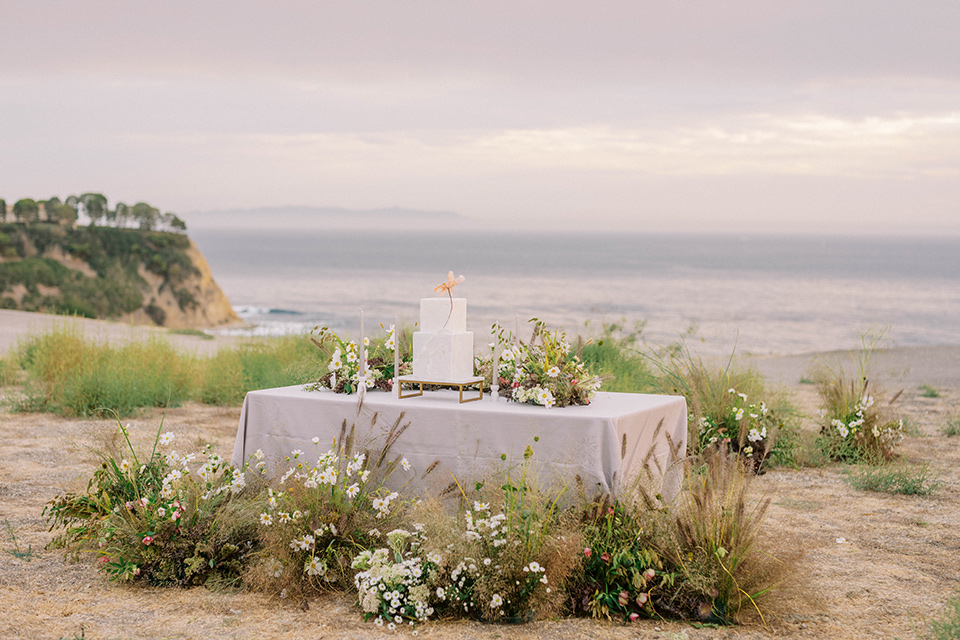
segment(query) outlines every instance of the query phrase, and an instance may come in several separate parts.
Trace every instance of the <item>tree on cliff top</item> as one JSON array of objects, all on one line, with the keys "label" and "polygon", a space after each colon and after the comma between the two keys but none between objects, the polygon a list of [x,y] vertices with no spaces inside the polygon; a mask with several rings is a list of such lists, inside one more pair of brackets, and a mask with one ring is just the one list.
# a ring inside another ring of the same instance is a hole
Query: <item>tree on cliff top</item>
[{"label": "tree on cliff top", "polygon": [[26,198],[17,201],[13,207],[13,213],[17,221],[27,224],[31,223],[37,220],[39,215],[39,207],[36,201],[32,199]]}]

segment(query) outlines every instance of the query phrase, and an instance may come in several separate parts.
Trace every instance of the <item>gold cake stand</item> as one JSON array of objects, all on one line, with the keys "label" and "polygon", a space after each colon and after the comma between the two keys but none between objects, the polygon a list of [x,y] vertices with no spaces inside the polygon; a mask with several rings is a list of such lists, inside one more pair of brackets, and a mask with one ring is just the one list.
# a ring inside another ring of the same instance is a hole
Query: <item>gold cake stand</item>
[{"label": "gold cake stand", "polygon": [[[425,380],[412,375],[406,375],[397,377],[397,397],[401,399],[423,396],[423,389],[424,385],[433,385],[451,387],[455,387],[459,389],[459,402],[463,403],[481,400],[483,396],[483,377],[473,377],[462,380],[450,381],[441,381]],[[464,400],[464,389],[475,385],[479,385],[479,395],[475,397],[469,397]],[[419,389],[414,392],[403,394],[403,384],[419,385]]]}]

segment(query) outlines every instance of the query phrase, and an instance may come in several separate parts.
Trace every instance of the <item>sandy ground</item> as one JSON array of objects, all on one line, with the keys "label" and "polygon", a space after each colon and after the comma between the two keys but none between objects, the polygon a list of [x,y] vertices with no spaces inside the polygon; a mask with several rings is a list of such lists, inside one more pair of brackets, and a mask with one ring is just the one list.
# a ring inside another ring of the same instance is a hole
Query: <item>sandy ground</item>
[{"label": "sandy ground", "polygon": [[[420,629],[420,636],[442,638],[653,638],[674,639],[765,638],[914,638],[924,631],[926,620],[957,592],[960,569],[960,437],[944,437],[939,429],[960,412],[960,348],[891,349],[874,359],[875,384],[903,394],[898,404],[913,431],[900,448],[905,462],[928,462],[944,483],[930,498],[858,492],[845,483],[842,467],[772,470],[754,482],[756,494],[774,496],[764,533],[785,554],[799,548],[805,553],[797,568],[801,589],[781,594],[768,620],[730,628],[695,628],[685,623],[644,621],[629,625],[581,620],[548,620],[515,627],[461,622],[432,623]],[[66,563],[60,553],[43,549],[51,538],[41,514],[44,504],[60,492],[82,488],[91,471],[90,447],[117,425],[109,421],[72,419],[44,414],[12,414],[0,408],[0,518],[5,523],[0,536],[0,638],[76,638],[84,628],[84,638],[310,638],[379,637],[388,634],[362,622],[358,611],[342,597],[328,596],[312,600],[306,610],[259,594],[147,588],[111,584],[100,576],[89,561]],[[215,443],[218,451],[230,452],[240,411],[192,404],[166,412],[149,411],[129,422],[136,437],[150,438],[163,417],[166,429]],[[808,414],[816,410],[815,389],[800,382],[814,356],[762,357],[752,362],[773,384],[782,384]],[[43,330],[39,324],[12,329],[6,322],[41,322],[0,311],[0,351],[4,351],[28,330]],[[121,338],[131,327],[113,325],[112,331],[94,323],[83,329]],[[940,397],[924,398],[918,388],[925,383],[937,389]],[[201,350],[220,343],[194,339]],[[25,559],[14,556],[16,549],[33,551]],[[839,358],[844,354],[821,354],[821,358]],[[8,387],[0,395],[16,392]]]}]

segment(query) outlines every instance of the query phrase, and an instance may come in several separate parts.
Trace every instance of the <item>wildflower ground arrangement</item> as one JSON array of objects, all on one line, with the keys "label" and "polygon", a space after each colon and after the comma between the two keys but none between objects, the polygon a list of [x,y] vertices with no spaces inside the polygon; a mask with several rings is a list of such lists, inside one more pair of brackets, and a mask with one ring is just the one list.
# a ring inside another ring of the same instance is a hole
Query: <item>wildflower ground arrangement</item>
[{"label": "wildflower ground arrangement", "polygon": [[[160,430],[145,452],[132,445],[127,427],[120,425],[117,440],[101,452],[101,463],[84,492],[63,494],[47,505],[46,516],[58,534],[53,544],[75,557],[82,551],[93,551],[99,568],[111,580],[173,586],[244,587],[269,593],[282,601],[299,602],[323,592],[349,592],[365,618],[390,630],[413,629],[430,620],[463,617],[487,622],[522,622],[563,613],[629,621],[644,617],[670,616],[705,621],[733,622],[743,613],[740,571],[753,552],[762,510],[746,511],[743,492],[715,486],[709,495],[734,496],[740,511],[702,496],[692,502],[705,505],[693,527],[686,504],[656,505],[643,488],[617,501],[581,502],[560,489],[539,487],[534,471],[536,438],[519,462],[504,461],[501,471],[466,488],[456,481],[439,498],[414,500],[416,486],[429,472],[420,473],[391,449],[406,426],[397,421],[374,444],[355,442],[356,426],[344,427],[330,449],[314,441],[314,452],[291,451],[283,471],[271,474],[260,451],[242,468],[233,468],[208,446],[187,455],[176,452],[174,434]],[[708,538],[719,529],[735,538]],[[739,466],[729,474],[750,477]],[[711,561],[726,570],[705,570]],[[727,574],[739,585],[728,589]]]}]

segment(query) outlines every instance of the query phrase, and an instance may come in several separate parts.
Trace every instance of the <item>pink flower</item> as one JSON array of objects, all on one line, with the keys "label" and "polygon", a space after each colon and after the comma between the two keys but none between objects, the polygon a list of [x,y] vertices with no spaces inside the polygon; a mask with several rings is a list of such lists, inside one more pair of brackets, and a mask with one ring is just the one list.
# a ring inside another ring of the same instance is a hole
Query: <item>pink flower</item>
[{"label": "pink flower", "polygon": [[613,515],[615,512],[613,507],[612,506],[608,506],[607,512],[609,515]]},{"label": "pink flower", "polygon": [[98,558],[98,562],[102,564],[107,563],[109,562],[109,558],[106,556],[101,556]]},{"label": "pink flower", "polygon": [[180,511],[174,511],[171,516],[171,520],[175,522],[179,519],[181,515]]},{"label": "pink flower", "polygon": [[149,502],[148,498],[144,497],[140,500],[141,505],[144,507],[148,506]]},{"label": "pink flower", "polygon": [[608,563],[610,562],[610,555],[607,553],[603,553],[600,557],[603,562]]},{"label": "pink flower", "polygon": [[584,556],[588,558],[592,556],[592,552],[591,548],[587,547],[586,546],[583,550],[583,552]]},{"label": "pink flower", "polygon": [[135,567],[133,571],[133,575],[137,576],[140,575],[141,571],[139,567]]},{"label": "pink flower", "polygon": [[643,607],[644,604],[648,601],[648,597],[647,593],[642,593],[636,598],[636,602],[638,606]]},{"label": "pink flower", "polygon": [[651,580],[654,578],[655,574],[655,570],[652,568],[648,568],[643,574],[643,578],[646,580]]},{"label": "pink flower", "polygon": [[580,382],[579,381],[576,377],[571,380],[571,384],[575,386],[576,385]]},{"label": "pink flower", "polygon": [[125,503],[125,506],[127,510],[132,510],[134,507],[134,503],[129,501]]},{"label": "pink flower", "polygon": [[629,615],[629,618],[631,622],[635,622],[640,616],[638,613],[634,612]]},{"label": "pink flower", "polygon": [[155,539],[151,536],[145,536],[142,540],[143,544],[147,546],[149,546],[154,540]]},{"label": "pink flower", "polygon": [[618,593],[618,604],[622,607],[628,606],[629,598],[629,593],[625,590]]}]

